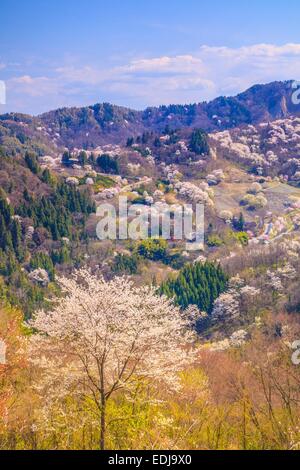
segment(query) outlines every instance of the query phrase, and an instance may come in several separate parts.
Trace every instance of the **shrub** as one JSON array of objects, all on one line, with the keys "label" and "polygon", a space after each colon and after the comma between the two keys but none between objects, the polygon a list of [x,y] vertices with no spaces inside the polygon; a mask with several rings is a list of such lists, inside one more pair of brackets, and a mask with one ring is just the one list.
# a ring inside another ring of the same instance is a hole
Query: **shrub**
[{"label": "shrub", "polygon": [[262,193],[255,196],[251,194],[247,194],[240,202],[241,205],[247,206],[248,211],[249,210],[255,210],[263,208],[267,205],[268,201],[267,200]]},{"label": "shrub", "polygon": [[223,243],[222,239],[217,235],[213,234],[209,236],[207,240],[207,245],[210,247],[220,247]]},{"label": "shrub", "polygon": [[147,239],[138,243],[136,250],[139,255],[147,259],[155,261],[163,261],[167,253],[167,249],[168,245],[166,240],[160,239]]},{"label": "shrub", "polygon": [[249,190],[248,191],[249,194],[251,194],[255,195],[262,191],[262,186],[258,182],[254,182],[251,186]]},{"label": "shrub", "polygon": [[225,210],[224,210],[220,212],[220,215],[219,215],[222,220],[227,221],[227,220],[231,221],[233,219],[233,215],[231,211]]},{"label": "shrub", "polygon": [[134,254],[133,255],[121,254],[117,254],[117,255],[114,260],[113,266],[112,267],[112,271],[116,273],[128,274],[130,275],[137,274],[139,269],[139,262],[140,260],[138,256]]},{"label": "shrub", "polygon": [[235,237],[239,243],[243,246],[247,246],[249,242],[249,237],[247,233],[245,232],[240,232],[235,234]]}]

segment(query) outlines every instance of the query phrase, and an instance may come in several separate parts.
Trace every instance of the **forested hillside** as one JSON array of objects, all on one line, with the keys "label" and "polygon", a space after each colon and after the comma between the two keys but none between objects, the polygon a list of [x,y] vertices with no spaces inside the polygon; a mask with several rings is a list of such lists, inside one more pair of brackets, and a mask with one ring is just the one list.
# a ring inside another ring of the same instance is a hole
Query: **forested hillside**
[{"label": "forested hillside", "polygon": [[41,305],[50,282],[54,280],[55,265],[66,264],[73,265],[75,260],[71,259],[72,244],[85,238],[85,225],[87,217],[95,210],[95,206],[87,191],[78,191],[73,187],[68,186],[62,179],[50,173],[49,170],[40,168],[36,154],[27,152],[15,157],[2,155],[0,162],[0,179],[1,183],[0,202],[0,234],[1,298],[14,305],[21,306],[27,314],[32,313],[33,308],[37,305]]},{"label": "forested hillside", "polygon": [[[300,119],[289,101],[290,82],[255,86],[234,98],[221,97],[210,103],[167,106],[136,111],[107,104],[56,110],[37,117],[14,114],[0,116],[0,449],[150,449],[296,449],[300,448],[299,384],[300,282]],[[98,225],[108,213],[113,215],[111,236],[102,236]],[[195,225],[196,208],[204,207],[204,230]],[[118,236],[125,218],[129,234]],[[120,198],[128,203],[126,215],[120,209]],[[190,215],[191,226],[180,217]],[[182,235],[174,229],[180,220]],[[159,221],[152,232],[152,218]]]},{"label": "forested hillside", "polygon": [[143,111],[136,111],[106,103],[80,108],[65,108],[56,110],[34,117],[13,113],[0,116],[0,144],[5,145],[10,149],[31,147],[34,151],[43,152],[48,148],[47,152],[51,153],[55,148],[65,146],[71,149],[75,147],[87,149],[110,143],[115,144],[123,144],[128,137],[140,135],[144,132],[162,132],[167,126],[174,130],[180,128],[201,128],[208,132],[233,128],[245,124],[256,124],[299,114],[297,107],[291,102],[292,88],[292,81],[286,82],[275,82],[265,85],[257,85],[234,97],[221,97],[209,102],[197,103],[189,105],[175,105],[148,108]]}]

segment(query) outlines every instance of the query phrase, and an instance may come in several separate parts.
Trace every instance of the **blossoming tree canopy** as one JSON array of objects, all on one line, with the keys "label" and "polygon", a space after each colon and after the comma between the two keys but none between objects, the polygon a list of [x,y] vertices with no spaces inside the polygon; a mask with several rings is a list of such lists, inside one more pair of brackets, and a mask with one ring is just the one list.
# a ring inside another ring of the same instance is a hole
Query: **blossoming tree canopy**
[{"label": "blossoming tree canopy", "polygon": [[64,278],[60,279],[60,284],[65,294],[50,313],[41,310],[29,324],[39,332],[31,337],[32,359],[41,369],[45,392],[49,389],[49,381],[60,390],[59,395],[74,393],[92,397],[100,411],[101,417],[101,448],[104,448],[105,422],[105,410],[106,402],[114,392],[124,388],[128,389],[142,379],[146,380],[157,379],[162,381],[169,387],[177,387],[178,383],[177,373],[191,362],[193,355],[192,347],[193,335],[190,325],[190,319],[185,315],[165,297],[158,296],[153,287],[134,287],[131,281],[126,278],[115,278],[108,282],[93,275],[90,271],[81,269],[70,279]]}]

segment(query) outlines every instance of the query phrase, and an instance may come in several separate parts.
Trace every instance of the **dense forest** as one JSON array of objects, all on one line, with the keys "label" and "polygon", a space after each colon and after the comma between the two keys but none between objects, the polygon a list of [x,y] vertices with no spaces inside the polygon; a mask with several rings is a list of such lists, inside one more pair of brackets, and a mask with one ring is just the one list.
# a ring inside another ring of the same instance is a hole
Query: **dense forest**
[{"label": "dense forest", "polygon": [[[75,260],[71,261],[70,252],[73,242],[77,242],[86,238],[85,227],[87,217],[95,211],[95,205],[87,191],[80,191],[54,176],[48,169],[42,170],[39,165],[37,155],[33,152],[25,152],[23,157],[15,161],[10,158],[4,157],[0,164],[2,168],[11,169],[11,184],[14,185],[14,180],[20,178],[21,172],[25,172],[27,167],[30,173],[25,173],[28,180],[43,185],[44,195],[34,194],[29,186],[24,188],[17,201],[11,202],[10,198],[14,193],[1,188],[0,197],[0,297],[6,302],[23,308],[26,315],[30,315],[35,307],[42,305],[46,294],[48,281],[53,283],[55,276],[55,265],[73,264]],[[30,279],[30,273],[42,268],[48,275],[44,278]]]},{"label": "dense forest", "polygon": [[197,264],[185,266],[180,272],[176,279],[170,279],[161,285],[161,292],[171,298],[175,297],[176,303],[185,310],[190,305],[195,305],[202,311],[209,313],[211,313],[215,301],[219,296],[220,294],[226,290],[228,282],[228,277],[224,272],[220,266],[216,266],[211,263],[199,264],[201,263],[195,263]]}]

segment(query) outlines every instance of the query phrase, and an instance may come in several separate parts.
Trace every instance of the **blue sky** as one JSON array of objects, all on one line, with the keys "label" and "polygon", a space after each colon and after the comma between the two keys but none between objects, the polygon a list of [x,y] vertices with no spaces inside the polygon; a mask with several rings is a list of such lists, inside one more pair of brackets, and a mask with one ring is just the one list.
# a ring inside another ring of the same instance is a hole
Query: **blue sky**
[{"label": "blue sky", "polygon": [[79,106],[105,101],[140,109],[150,105],[197,102],[211,99],[221,94],[230,95],[235,94],[254,84],[283,79],[300,78],[300,0],[213,0],[209,1],[193,0],[90,0],[86,1],[70,0],[1,0],[0,55],[0,80],[5,81],[7,90],[7,105],[0,105],[0,112],[15,111],[35,114],[62,106]]}]

